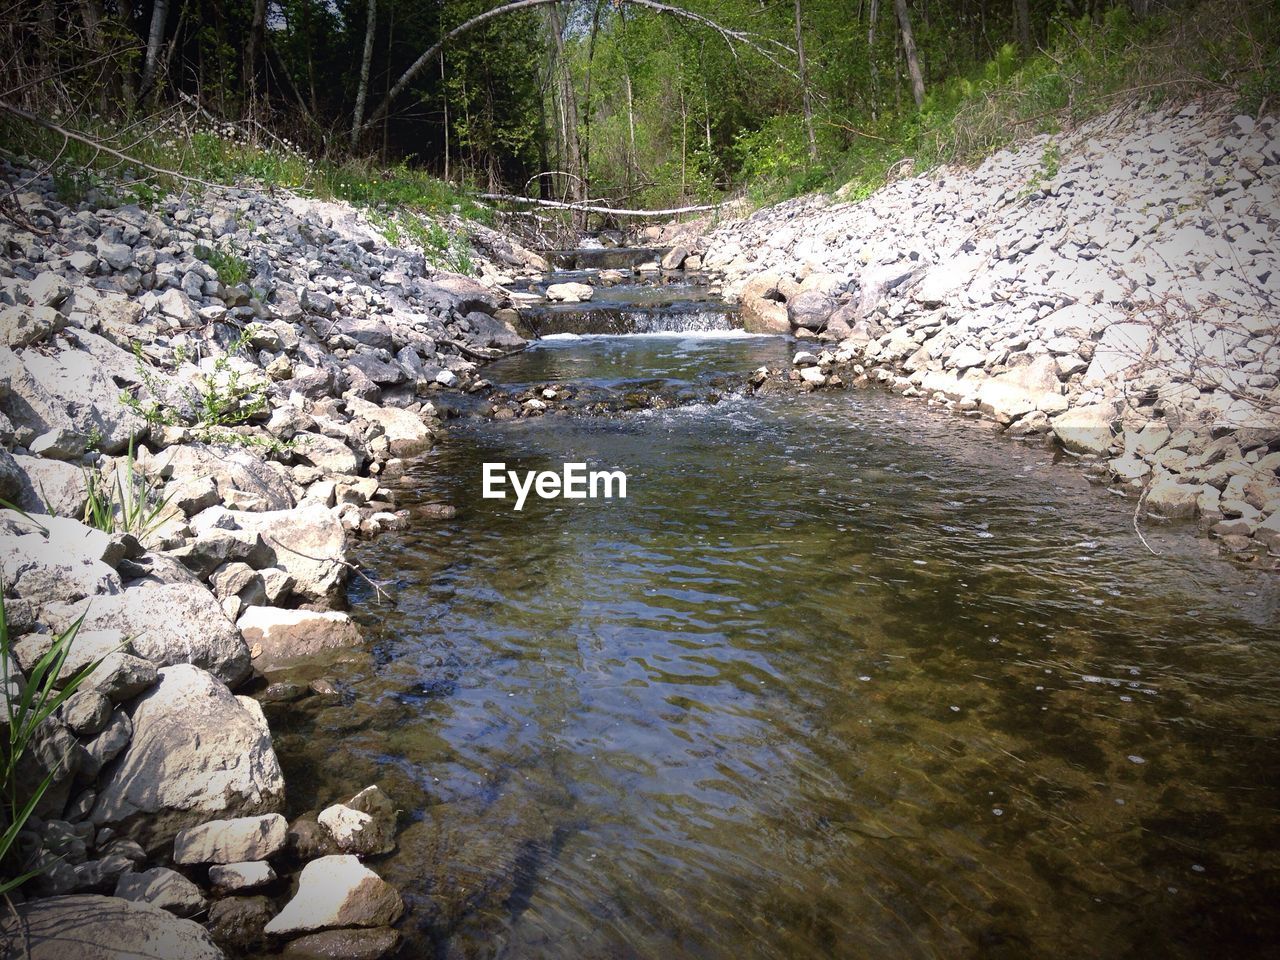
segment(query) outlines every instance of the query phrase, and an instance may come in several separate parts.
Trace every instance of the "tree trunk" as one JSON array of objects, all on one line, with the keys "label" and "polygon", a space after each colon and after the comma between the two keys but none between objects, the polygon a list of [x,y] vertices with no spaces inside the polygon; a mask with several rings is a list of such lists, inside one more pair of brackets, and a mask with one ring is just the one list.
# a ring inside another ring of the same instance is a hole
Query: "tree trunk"
[{"label": "tree trunk", "polygon": [[867,40],[868,60],[870,72],[871,115],[873,119],[878,119],[879,73],[876,52],[876,33],[879,14],[879,0],[870,0],[869,17]]},{"label": "tree trunk", "polygon": [[895,8],[902,35],[903,48],[911,78],[913,96],[918,110],[924,106],[925,88],[906,0],[895,0]]},{"label": "tree trunk", "polygon": [[794,21],[799,78],[802,92],[802,106],[809,153],[811,161],[818,161],[818,151],[814,129],[810,89],[808,80],[806,59],[803,41],[801,14],[801,0],[794,0]]},{"label": "tree trunk", "polygon": [[446,84],[446,75],[444,55],[441,51],[440,58],[440,69],[442,98],[444,113],[444,180],[450,183],[450,128],[448,94]]},{"label": "tree trunk", "polygon": [[264,38],[267,0],[254,0],[253,16],[245,50],[244,72],[248,94],[248,106],[250,113],[256,109],[258,94],[257,86],[259,54]]},{"label": "tree trunk", "polygon": [[160,51],[163,41],[168,8],[168,0],[154,0],[144,61],[142,78],[139,90],[139,97],[145,96],[154,82]]},{"label": "tree trunk", "polygon": [[354,152],[358,143],[362,127],[372,59],[376,25],[376,0],[368,0],[365,39],[349,141],[349,148]]},{"label": "tree trunk", "polygon": [[1024,57],[1029,57],[1033,52],[1030,18],[1028,0],[1014,0],[1015,16],[1019,46]]},{"label": "tree trunk", "polygon": [[[551,5],[549,18],[556,73],[556,88],[560,111],[564,153],[561,159],[568,175],[566,195],[572,196],[575,202],[584,202],[589,194],[587,186],[578,127],[579,123],[578,108],[570,65],[565,54],[564,34],[565,26],[559,5]],[[586,212],[576,209],[573,214],[574,229],[581,231],[586,227]]]}]

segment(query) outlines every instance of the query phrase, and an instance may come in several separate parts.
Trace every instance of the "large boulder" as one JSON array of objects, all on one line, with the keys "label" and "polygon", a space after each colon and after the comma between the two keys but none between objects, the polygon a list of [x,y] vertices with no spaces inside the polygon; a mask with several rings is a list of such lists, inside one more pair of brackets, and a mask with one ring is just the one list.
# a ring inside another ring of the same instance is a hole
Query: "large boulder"
[{"label": "large boulder", "polygon": [[669,250],[661,259],[660,265],[663,270],[672,271],[680,269],[691,254],[688,246],[678,245]]},{"label": "large boulder", "polygon": [[[86,448],[89,440],[87,428],[80,430],[75,426],[62,401],[28,369],[24,360],[7,347],[0,349],[0,411],[15,425],[15,440],[19,445],[29,446],[39,437],[59,434],[64,437],[64,443],[78,443],[80,453]],[[35,358],[40,354],[30,353]]]},{"label": "large boulder", "polygon": [[267,671],[300,659],[313,656],[324,651],[358,645],[362,640],[359,629],[347,614],[335,611],[290,610],[267,606],[249,606],[236,623],[249,649],[254,667],[260,671]]},{"label": "large boulder", "polygon": [[760,296],[744,296],[740,302],[740,314],[744,330],[749,333],[764,334],[788,334],[791,328],[786,305],[779,301]]},{"label": "large boulder", "polygon": [[1036,410],[1051,414],[1065,410],[1068,403],[1058,376],[1056,363],[1051,355],[1043,354],[1028,364],[990,378],[979,387],[977,394],[980,410],[1003,424]]},{"label": "large boulder", "polygon": [[119,878],[115,890],[115,895],[126,900],[149,903],[182,917],[189,917],[205,911],[207,901],[198,886],[177,872],[162,866],[141,872],[125,874]]},{"label": "large boulder", "polygon": [[527,343],[513,325],[502,318],[477,311],[465,315],[467,323],[471,329],[468,338],[475,346],[509,351],[523,348]]},{"label": "large boulder", "polygon": [[161,669],[159,684],[137,701],[133,716],[134,735],[127,749],[102,783],[90,817],[95,826],[112,826],[122,836],[135,840],[153,854],[165,849],[182,829],[222,816],[248,816],[280,811],[284,801],[284,782],[261,707],[252,699],[234,696],[223,683],[207,672],[188,664]]},{"label": "large boulder", "polygon": [[133,439],[145,430],[146,424],[138,414],[121,400],[121,392],[102,365],[94,356],[81,350],[69,349],[50,355],[29,351],[23,356],[23,363],[35,379],[58,401],[77,433],[96,440],[97,449],[104,453],[114,454],[124,451]]},{"label": "large boulder", "polygon": [[83,469],[73,464],[39,457],[15,455],[12,460],[22,475],[17,479],[21,489],[14,503],[29,513],[49,513],[57,516],[78,518],[83,516],[87,498],[87,489]]},{"label": "large boulder", "polygon": [[835,301],[819,290],[810,290],[796,294],[787,304],[788,319],[792,327],[818,332],[824,330],[837,305]]},{"label": "large boulder", "polygon": [[34,900],[4,911],[0,919],[0,955],[28,960],[179,960],[224,960],[224,955],[200,924],[177,917],[165,910],[147,903],[133,902],[119,898],[93,895],[77,895]]},{"label": "large boulder", "polygon": [[74,604],[54,604],[46,609],[46,615],[57,630],[67,626],[83,613],[83,630],[114,630],[130,638],[134,653],[159,666],[189,663],[207,670],[226,684],[234,686],[247,679],[251,672],[249,652],[243,640],[213,595],[205,588],[185,585],[146,583],[129,587],[114,595],[97,597]]},{"label": "large boulder", "polygon": [[198,537],[215,530],[237,531],[251,538],[259,538],[265,551],[261,557],[255,555],[249,559],[256,567],[277,566],[294,578],[294,592],[308,600],[335,604],[341,596],[348,572],[346,565],[346,536],[338,517],[321,503],[305,503],[297,509],[261,512],[231,511],[216,506],[192,519],[192,527]]},{"label": "large boulder", "polygon": [[1111,448],[1114,436],[1113,423],[1117,416],[1116,404],[1100,403],[1074,407],[1052,420],[1053,431],[1064,448],[1069,451],[1082,454],[1103,455]]},{"label": "large boulder", "polygon": [[167,448],[146,462],[146,472],[160,475],[171,482],[165,493],[180,495],[184,488],[203,486],[210,478],[214,481],[220,499],[228,500],[235,490],[252,495],[255,502],[264,510],[283,510],[295,506],[295,499],[289,482],[257,454],[242,448],[199,444],[183,444]]},{"label": "large boulder", "polygon": [[391,455],[397,457],[407,457],[426,450],[431,446],[432,436],[420,416],[407,410],[377,405],[352,396],[347,402],[348,410],[354,415],[381,426],[389,442]]},{"label": "large boulder", "polygon": [[40,521],[27,521],[11,511],[3,511],[0,517],[12,518],[7,530],[0,530],[0,579],[14,595],[39,604],[57,601],[73,602],[89,596],[118,593],[122,586],[113,565],[103,558],[118,561],[111,539],[107,534],[68,518],[47,517]]},{"label": "large boulder", "polygon": [[403,911],[403,901],[395,888],[364,866],[352,854],[320,857],[306,865],[299,876],[297,892],[280,913],[266,925],[265,932],[271,935],[289,935],[345,927],[382,927],[394,922]]}]

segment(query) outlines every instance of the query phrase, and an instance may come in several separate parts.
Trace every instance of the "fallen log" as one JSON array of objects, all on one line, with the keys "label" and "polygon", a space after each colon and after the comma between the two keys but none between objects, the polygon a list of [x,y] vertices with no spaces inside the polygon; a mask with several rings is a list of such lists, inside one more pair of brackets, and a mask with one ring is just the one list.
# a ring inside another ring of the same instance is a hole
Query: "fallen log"
[{"label": "fallen log", "polygon": [[690,206],[657,210],[640,210],[622,209],[587,203],[573,203],[501,194],[484,193],[479,195],[481,199],[504,202],[520,203],[567,210],[577,210],[622,216],[661,217],[690,213],[714,211],[730,204],[732,201],[718,204]]}]

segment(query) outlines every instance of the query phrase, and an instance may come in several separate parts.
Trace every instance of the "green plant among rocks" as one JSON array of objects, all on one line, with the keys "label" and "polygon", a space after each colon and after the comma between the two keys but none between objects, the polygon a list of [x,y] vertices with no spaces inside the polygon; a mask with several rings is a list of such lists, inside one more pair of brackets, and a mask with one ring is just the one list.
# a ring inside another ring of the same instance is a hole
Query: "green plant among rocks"
[{"label": "green plant among rocks", "polygon": [[137,471],[132,442],[124,464],[108,470],[89,470],[85,471],[86,505],[82,521],[87,525],[108,533],[127,533],[141,539],[151,533],[164,518],[166,508],[171,497],[159,497],[155,482]]},{"label": "green plant among rocks", "polygon": [[250,267],[249,262],[225,246],[202,246],[196,248],[195,255],[215,270],[221,283],[227,287],[234,287],[247,282],[250,275]]},{"label": "green plant among rocks", "polygon": [[3,597],[0,590],[0,694],[5,702],[3,720],[5,728],[0,737],[0,836],[0,895],[7,894],[42,872],[43,866],[29,867],[18,844],[19,836],[42,798],[52,785],[56,769],[33,787],[20,775],[19,768],[40,728],[89,677],[102,661],[95,661],[78,670],[59,687],[58,682],[83,620],[83,615],[56,637],[51,647],[34,665],[25,679],[10,670],[14,661]]},{"label": "green plant among rocks", "polygon": [[[251,324],[243,329],[222,355],[215,360],[210,371],[200,374],[186,396],[190,412],[158,399],[145,402],[133,394],[125,393],[120,399],[151,426],[185,426],[206,440],[215,433],[246,423],[265,410],[268,400],[266,383],[249,379],[232,363],[234,357],[242,351],[255,335],[255,327]],[[142,356],[140,347],[135,346],[135,357],[140,378],[153,398],[162,394],[158,380]]]}]

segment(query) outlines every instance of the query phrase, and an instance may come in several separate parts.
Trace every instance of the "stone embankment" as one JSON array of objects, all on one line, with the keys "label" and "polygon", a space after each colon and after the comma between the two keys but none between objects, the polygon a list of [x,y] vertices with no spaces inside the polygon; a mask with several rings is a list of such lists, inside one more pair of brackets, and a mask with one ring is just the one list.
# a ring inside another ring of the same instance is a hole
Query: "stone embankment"
[{"label": "stone embankment", "polygon": [[509,274],[545,270],[542,260],[496,232],[475,228],[485,282],[436,270],[419,251],[391,248],[348,206],[241,189],[140,207],[95,200],[64,205],[47,177],[3,167],[12,202],[0,229],[0,495],[12,508],[0,512],[0,564],[8,622],[10,703],[61,631],[78,627],[61,679],[100,659],[88,682],[41,726],[18,774],[22,790],[50,781],[4,872],[42,871],[19,890],[17,912],[0,919],[0,953],[35,957],[161,955],[176,960],[282,946],[290,957],[378,956],[396,947],[400,896],[360,861],[394,849],[398,810],[376,786],[287,823],[285,783],[259,699],[309,695],[291,685],[266,686],[270,672],[300,658],[361,642],[360,630],[344,610],[350,539],[404,526],[408,516],[395,506],[395,481],[404,459],[430,447],[442,424],[433,397],[484,388],[479,364],[524,344],[499,283]]},{"label": "stone embankment", "polygon": [[1275,568],[1280,551],[1280,126],[1274,118],[1252,119],[1194,103],[1154,111],[1113,113],[1065,135],[1030,140],[971,169],[951,168],[895,182],[859,204],[814,197],[797,199],[721,226],[699,240],[703,269],[721,279],[727,298],[738,301],[747,330],[793,334],[815,341],[787,374],[807,388],[870,380],[963,415],[988,417],[1013,437],[1048,438],[1142,500],[1140,509],[1169,518],[1200,518],[1225,551]]}]

